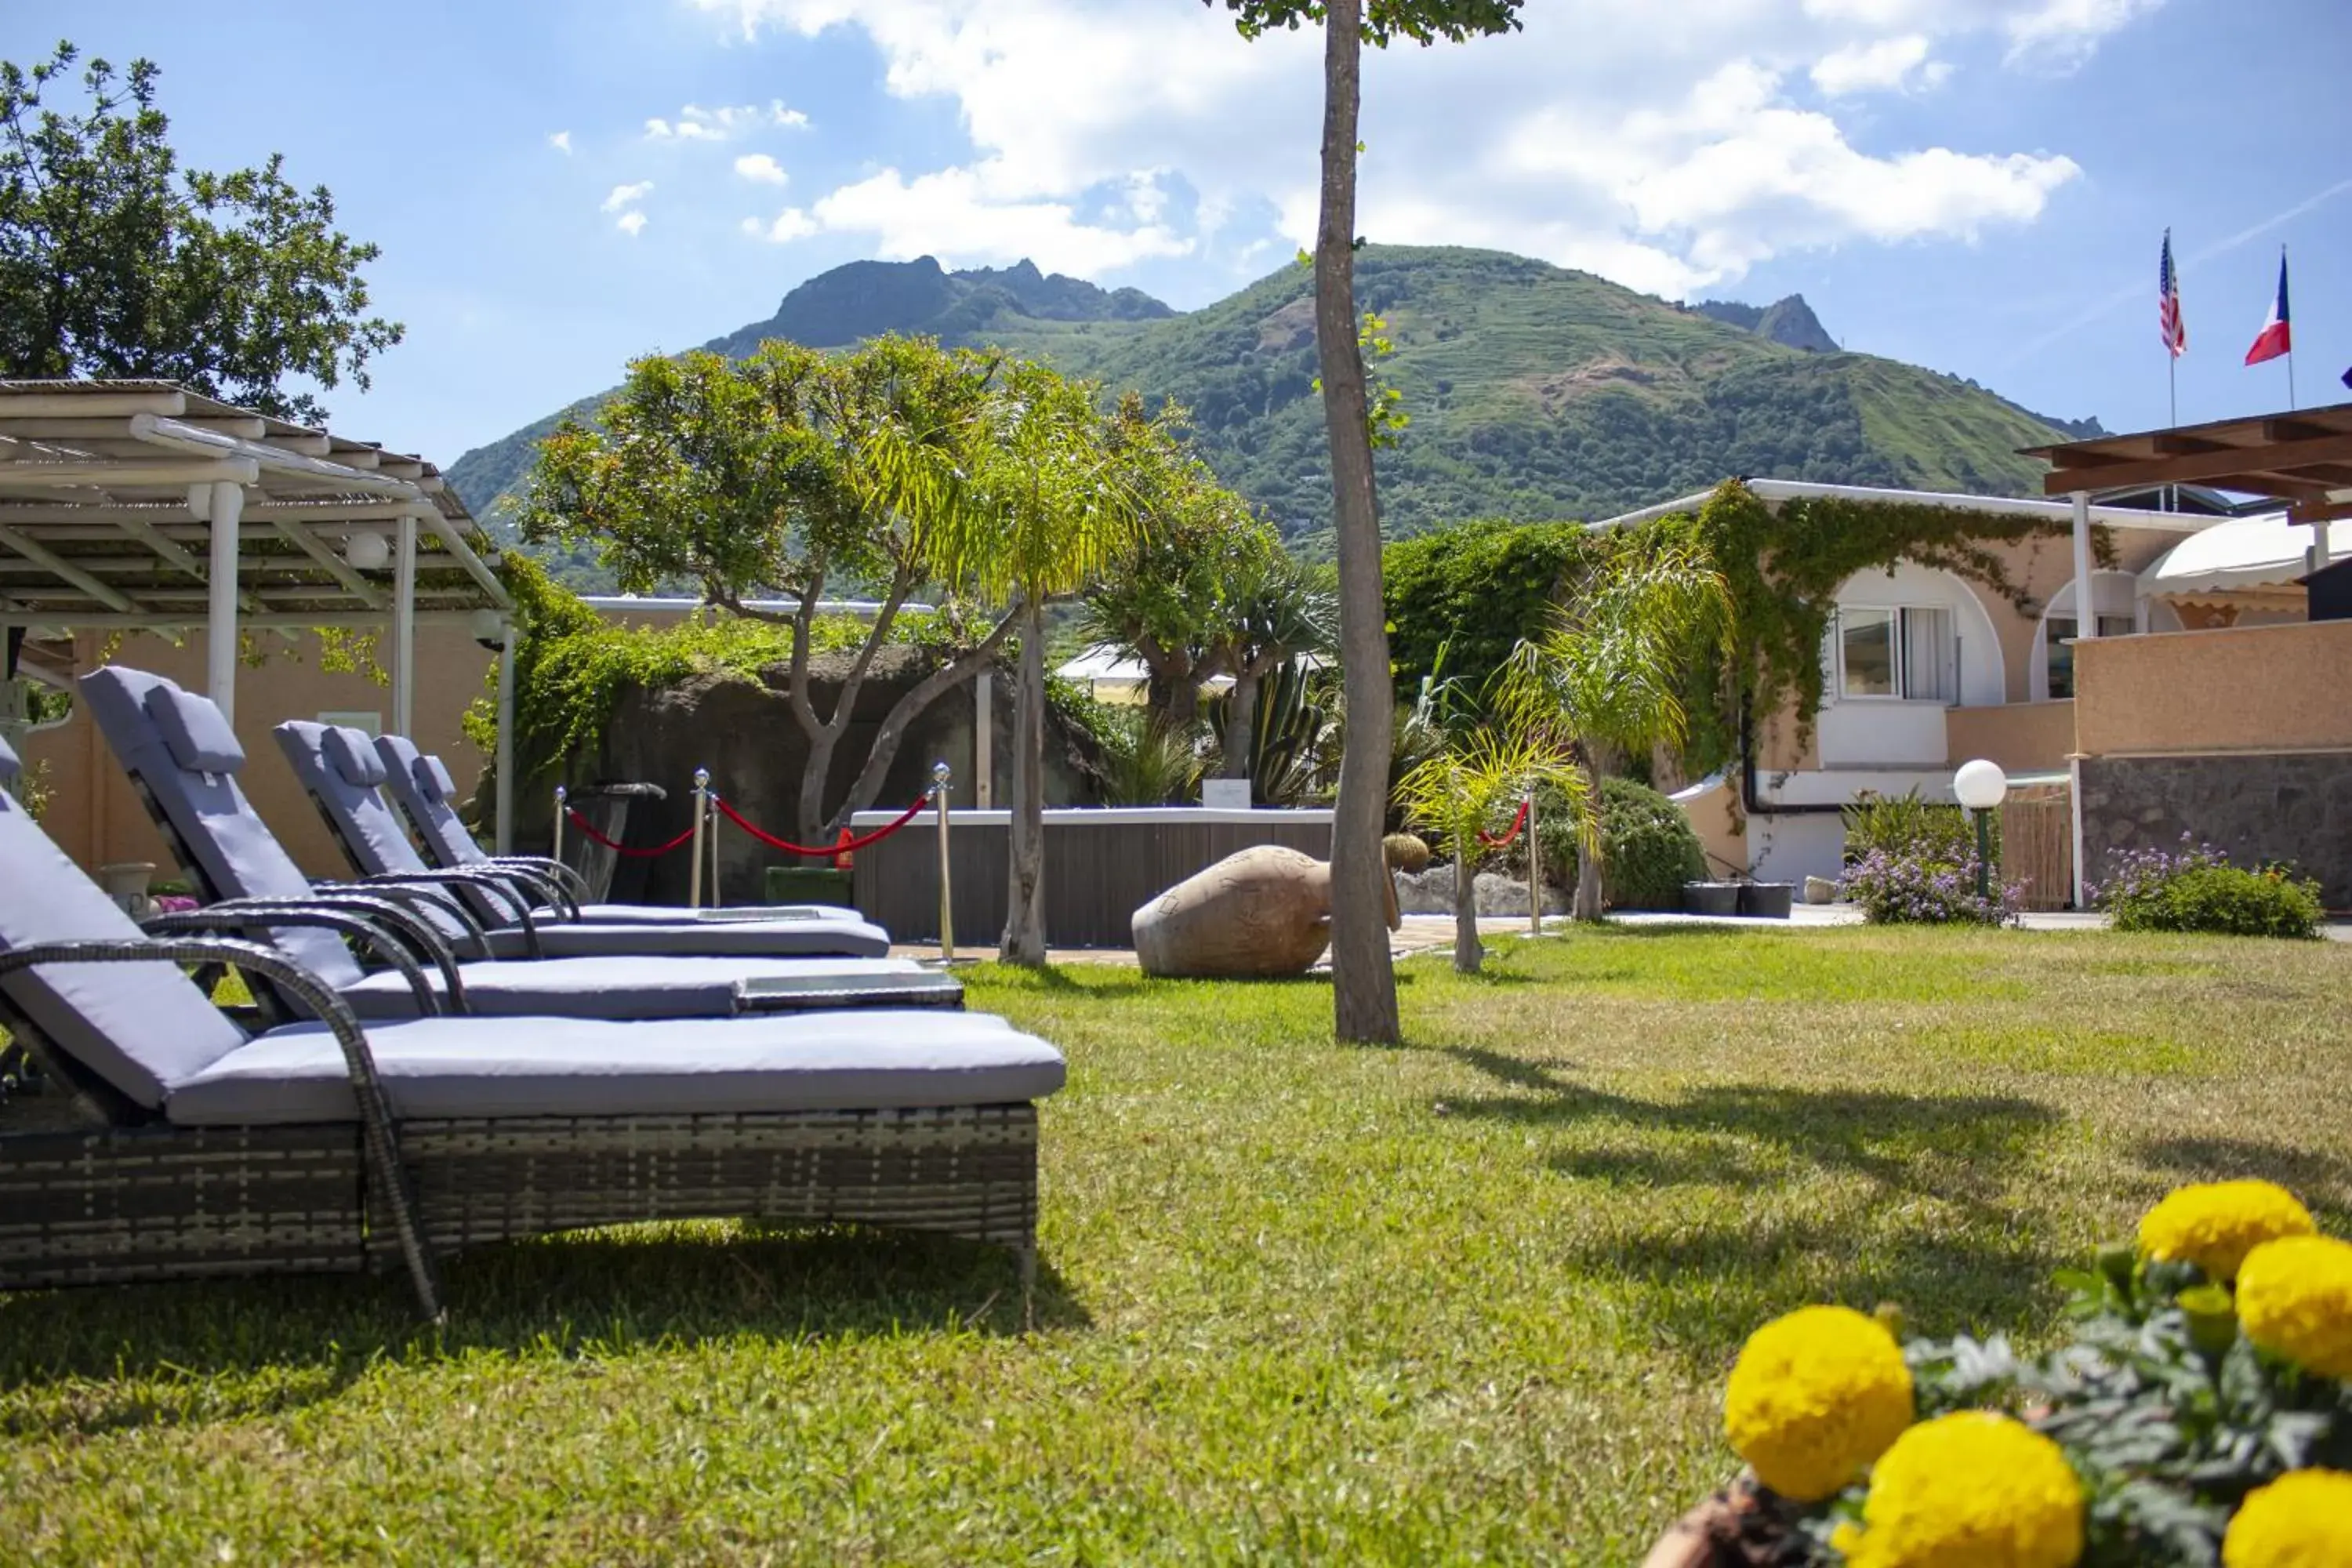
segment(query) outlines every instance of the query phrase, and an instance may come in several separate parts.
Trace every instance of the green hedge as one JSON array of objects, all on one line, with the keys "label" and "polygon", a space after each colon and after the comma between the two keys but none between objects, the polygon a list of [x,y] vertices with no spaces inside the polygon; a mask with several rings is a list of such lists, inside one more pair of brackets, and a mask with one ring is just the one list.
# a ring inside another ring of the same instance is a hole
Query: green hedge
[{"label": "green hedge", "polygon": [[2294,878],[2283,869],[2251,870],[2226,865],[2195,865],[2111,900],[2109,906],[2117,930],[2205,933],[2307,939],[2318,937],[2323,915],[2317,883]]},{"label": "green hedge", "polygon": [[[1706,879],[1705,857],[1697,836],[1683,809],[1656,790],[1631,779],[1611,775],[1602,780],[1603,902],[1612,909],[1675,910],[1683,908],[1683,883]],[[1572,889],[1579,871],[1573,826],[1559,797],[1538,795],[1538,816],[1548,880]],[[1497,853],[1500,862],[1509,874],[1525,876],[1524,839]]]}]

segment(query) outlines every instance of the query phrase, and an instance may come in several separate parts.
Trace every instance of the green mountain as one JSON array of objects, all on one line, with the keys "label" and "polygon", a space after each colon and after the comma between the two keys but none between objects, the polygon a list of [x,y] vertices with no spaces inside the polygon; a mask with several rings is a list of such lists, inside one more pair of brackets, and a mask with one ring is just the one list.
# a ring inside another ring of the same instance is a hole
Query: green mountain
[{"label": "green mountain", "polygon": [[[1768,307],[1669,304],[1586,274],[1507,254],[1463,248],[1371,247],[1358,255],[1359,305],[1385,318],[1396,351],[1375,365],[1380,380],[1401,390],[1411,424],[1379,461],[1385,528],[1402,535],[1468,517],[1599,518],[1710,486],[1730,474],[2022,495],[2038,490],[2038,466],[2015,451],[2083,427],[2037,416],[1968,382],[1877,356],[1839,352],[1801,296]],[[929,332],[953,342],[1000,347],[1153,399],[1171,395],[1192,407],[1203,453],[1223,480],[1260,505],[1311,552],[1328,542],[1329,498],[1308,268],[1294,264],[1205,309],[1179,314],[1130,289],[1113,293],[1031,267],[947,273],[929,258],[905,264],[862,262],[834,269],[794,289],[772,319],[713,340],[710,347],[741,354],[770,335],[832,347],[887,330]],[[492,519],[555,416],[461,457],[449,476],[478,515]]]}]

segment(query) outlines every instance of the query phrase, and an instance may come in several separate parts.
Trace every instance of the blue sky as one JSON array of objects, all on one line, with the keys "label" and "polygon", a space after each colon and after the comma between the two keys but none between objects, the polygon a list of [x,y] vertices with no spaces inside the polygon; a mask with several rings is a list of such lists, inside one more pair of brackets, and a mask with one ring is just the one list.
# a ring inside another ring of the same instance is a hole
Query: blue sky
[{"label": "blue sky", "polygon": [[[0,11],[0,56],[26,63],[63,34],[91,53],[156,59],[183,156],[198,166],[235,167],[282,150],[295,181],[331,186],[347,230],[384,247],[371,274],[378,306],[409,329],[366,393],[330,395],[337,428],[444,461],[614,379],[630,354],[685,347],[766,316],[793,284],[846,259],[935,254],[950,265],[1038,263],[1198,307],[1283,263],[1312,227],[1319,86],[1313,37],[1246,43],[1191,0],[413,0],[402,5],[181,6],[127,0],[20,0]],[[2282,241],[2292,250],[2301,402],[2352,399],[2336,378],[2352,362],[2352,5],[2325,0],[1529,0],[1520,37],[1378,58],[1368,71],[1363,231],[1375,239],[1488,245],[1540,256],[1671,298],[1769,299],[1801,290],[1844,345],[1969,376],[2037,409],[2134,428],[2165,422],[2165,360],[2155,330],[2156,244],[2168,223],[2181,263],[2191,351],[2178,367],[2184,421],[2284,407],[2284,371],[2240,366],[2270,300]]]}]

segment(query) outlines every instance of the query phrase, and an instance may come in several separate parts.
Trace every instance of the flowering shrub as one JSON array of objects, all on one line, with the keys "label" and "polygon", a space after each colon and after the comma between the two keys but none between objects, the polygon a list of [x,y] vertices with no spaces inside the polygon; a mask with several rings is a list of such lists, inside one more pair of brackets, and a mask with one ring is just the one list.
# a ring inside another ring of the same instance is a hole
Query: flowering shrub
[{"label": "flowering shrub", "polygon": [[2113,858],[2111,876],[2090,891],[2093,906],[2111,912],[2116,929],[2302,938],[2316,938],[2323,915],[2316,883],[2296,878],[2288,867],[2233,868],[2221,851],[2184,835],[2179,850],[2135,850]]},{"label": "flowering shrub", "polygon": [[2017,919],[2022,894],[2021,886],[1990,880],[1990,893],[1980,899],[1977,893],[1978,864],[1972,851],[1956,861],[1925,854],[1880,848],[1869,851],[1861,860],[1848,868],[1840,884],[1841,897],[1860,903],[1869,923],[1968,923],[1990,925],[2008,924]]},{"label": "flowering shrub", "polygon": [[1726,1394],[1726,1431],[1766,1489],[1759,1501],[1790,1537],[1777,1562],[1846,1563],[1856,1568],[2112,1568],[2149,1563],[2157,1568],[2291,1568],[2352,1562],[2352,1242],[2323,1237],[2302,1203],[2273,1183],[2242,1180],[2180,1188],[2142,1220],[2137,1246],[2105,1248],[2095,1269],[2062,1274],[2076,1323],[2069,1342],[2033,1360],[2020,1356],[2000,1338],[1909,1342],[1901,1351],[1907,1379],[1896,1380],[1885,1360],[1889,1336],[1879,1321],[1848,1310],[1807,1308],[1763,1326],[1748,1341]]}]

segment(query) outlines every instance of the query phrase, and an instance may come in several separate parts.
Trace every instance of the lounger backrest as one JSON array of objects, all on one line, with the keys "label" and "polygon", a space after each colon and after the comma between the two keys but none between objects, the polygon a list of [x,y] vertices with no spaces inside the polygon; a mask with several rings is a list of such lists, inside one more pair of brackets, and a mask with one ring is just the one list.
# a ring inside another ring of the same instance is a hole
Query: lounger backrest
[{"label": "lounger backrest", "polygon": [[408,838],[398,816],[380,793],[389,773],[371,737],[359,730],[304,721],[290,721],[278,725],[273,732],[299,782],[312,797],[355,869],[365,875],[420,871],[429,868]]},{"label": "lounger backrest", "polygon": [[[236,783],[246,756],[218,706],[160,676],[109,665],[80,677],[79,687],[96,724],[133,781],[182,865],[210,900],[250,896],[304,900],[312,895],[309,880],[252,807]],[[272,933],[277,947],[336,989],[357,983],[365,973],[336,935],[319,929],[287,929]]]},{"label": "lounger backrest", "polygon": [[386,786],[415,828],[429,859],[443,868],[483,862],[488,858],[458,817],[456,808],[457,789],[446,766],[438,757],[422,753],[405,736],[387,735],[377,737],[375,746],[387,769]]},{"label": "lounger backrest", "polygon": [[[160,962],[126,964],[46,964],[0,981],[10,1003],[55,1047],[139,1106],[160,1110],[169,1088],[193,1076],[245,1043],[245,1037],[174,964]],[[55,942],[137,940],[142,934],[132,920],[59,850],[16,798],[0,787],[0,952]],[[17,758],[0,739],[0,782],[14,781]]]}]

